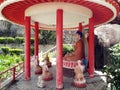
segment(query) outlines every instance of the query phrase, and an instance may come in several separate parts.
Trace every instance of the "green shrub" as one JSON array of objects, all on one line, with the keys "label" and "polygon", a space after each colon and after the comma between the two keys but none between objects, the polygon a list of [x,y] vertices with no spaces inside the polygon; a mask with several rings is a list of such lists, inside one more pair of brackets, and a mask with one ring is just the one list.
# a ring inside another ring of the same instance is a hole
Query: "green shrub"
[{"label": "green shrub", "polygon": [[3,71],[7,68],[5,66],[1,65],[0,66],[0,71]]},{"label": "green shrub", "polygon": [[6,37],[6,40],[7,44],[12,43],[14,43],[14,38],[12,37]]},{"label": "green shrub", "polygon": [[9,53],[9,49],[11,48],[7,47],[1,47],[2,52],[6,55],[7,54]]},{"label": "green shrub", "polygon": [[34,47],[31,47],[30,50],[31,50],[30,54],[33,55],[34,55]]},{"label": "green shrub", "polygon": [[17,49],[12,49],[9,47],[3,47],[1,48],[2,52],[6,55],[8,54],[15,55],[13,54],[19,55],[23,53],[23,51],[24,50],[20,49],[15,48]]},{"label": "green shrub", "polygon": [[23,50],[21,49],[9,49],[9,53],[13,55],[15,55],[13,54],[19,55],[23,53]]},{"label": "green shrub", "polygon": [[72,45],[64,44],[63,47],[63,56],[68,53],[69,53],[73,52],[73,48]]},{"label": "green shrub", "polygon": [[22,61],[24,61],[25,54],[21,54],[20,56]]},{"label": "green shrub", "polygon": [[30,42],[32,43],[30,44],[34,44],[34,38],[31,38]]},{"label": "green shrub", "polygon": [[48,44],[55,44],[56,38],[56,32],[55,31],[41,30],[40,31],[40,36],[39,43],[43,45]]},{"label": "green shrub", "polygon": [[6,55],[4,55],[0,54],[0,72],[1,72],[11,67],[12,67],[17,64],[23,62],[23,58],[20,54],[19,56],[14,54],[13,56],[12,54],[12,56],[8,54]]},{"label": "green shrub", "polygon": [[0,37],[0,42],[1,44],[5,44],[14,43],[14,38],[12,37]]},{"label": "green shrub", "polygon": [[109,64],[104,66],[103,73],[104,71],[107,75],[107,80],[108,84],[112,85],[111,86],[111,90],[120,90],[120,43],[113,46],[114,47],[109,48]]},{"label": "green shrub", "polygon": [[5,44],[6,42],[5,43],[6,39],[5,37],[0,37],[0,44]]},{"label": "green shrub", "polygon": [[15,43],[20,44],[22,44],[24,42],[24,38],[22,37],[15,37]]},{"label": "green shrub", "polygon": [[[14,37],[16,38],[10,37],[0,37],[0,44],[8,44],[12,43],[21,44],[24,42],[24,37]],[[32,42],[34,42],[33,40]]]}]

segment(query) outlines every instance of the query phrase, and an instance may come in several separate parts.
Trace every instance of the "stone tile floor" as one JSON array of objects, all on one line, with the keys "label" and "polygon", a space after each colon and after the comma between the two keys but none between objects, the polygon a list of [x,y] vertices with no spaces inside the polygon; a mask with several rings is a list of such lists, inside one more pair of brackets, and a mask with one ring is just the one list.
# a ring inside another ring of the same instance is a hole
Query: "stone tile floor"
[{"label": "stone tile floor", "polygon": [[[34,69],[32,68],[31,76],[31,80],[27,81],[26,81],[23,79],[24,75],[24,74],[13,83],[6,87],[7,88],[3,90],[56,90],[56,89],[55,83],[56,84],[55,80],[56,82],[55,78],[56,68],[55,70],[55,66],[56,65],[52,66],[53,67],[49,69],[53,74],[54,79],[52,81],[44,82],[46,83],[46,87],[44,88],[38,88],[37,85],[37,81],[38,75],[34,75]],[[77,88],[72,85],[73,79],[74,78],[69,77],[65,77],[64,75],[64,88],[61,90],[106,90],[106,86],[105,77],[100,71],[96,71],[95,73],[95,77],[93,78],[89,78],[87,73],[85,73],[85,77],[87,82],[87,87],[85,88]]]}]

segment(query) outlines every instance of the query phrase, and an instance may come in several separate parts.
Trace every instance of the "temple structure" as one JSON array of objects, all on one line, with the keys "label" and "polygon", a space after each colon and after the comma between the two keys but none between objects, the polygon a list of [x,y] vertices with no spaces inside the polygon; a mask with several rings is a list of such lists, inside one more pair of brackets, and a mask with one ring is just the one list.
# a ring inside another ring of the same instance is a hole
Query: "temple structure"
[{"label": "temple structure", "polygon": [[34,43],[35,48],[35,52],[34,54],[35,58],[38,58],[38,30],[56,30],[56,44],[57,48],[56,67],[56,88],[60,89],[63,88],[63,64],[62,49],[63,41],[62,37],[63,33],[63,30],[76,30],[80,29],[82,32],[82,28],[88,28],[89,35],[88,46],[88,53],[89,67],[88,71],[90,77],[94,77],[94,31],[94,27],[107,23],[113,20],[118,14],[119,10],[119,6],[116,0],[1,0],[4,1],[0,6],[0,15],[4,17],[7,20],[14,23],[25,26],[25,57],[24,66],[25,74],[24,76],[25,80],[29,80],[31,77],[30,57],[30,38],[31,28],[35,28],[35,45]]}]

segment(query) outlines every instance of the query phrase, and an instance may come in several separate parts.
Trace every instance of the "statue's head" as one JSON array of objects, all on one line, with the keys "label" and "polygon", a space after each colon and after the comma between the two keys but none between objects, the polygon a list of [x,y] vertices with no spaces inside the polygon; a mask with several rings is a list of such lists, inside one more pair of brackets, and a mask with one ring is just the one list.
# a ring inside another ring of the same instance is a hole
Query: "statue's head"
[{"label": "statue's head", "polygon": [[79,29],[76,33],[77,37],[76,35],[77,39],[83,38],[82,37],[82,32],[80,32]]}]

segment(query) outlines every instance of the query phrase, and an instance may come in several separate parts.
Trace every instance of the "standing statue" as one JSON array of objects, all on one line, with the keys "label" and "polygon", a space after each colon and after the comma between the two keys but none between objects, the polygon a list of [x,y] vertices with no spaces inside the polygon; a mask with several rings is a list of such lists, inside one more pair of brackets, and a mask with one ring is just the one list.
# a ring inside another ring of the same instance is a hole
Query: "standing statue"
[{"label": "standing statue", "polygon": [[84,54],[84,44],[82,38],[82,33],[78,30],[76,33],[76,37],[77,41],[73,47],[74,47],[74,52],[66,54],[64,57],[64,60],[69,61],[75,61],[84,59],[85,55]]},{"label": "standing statue", "polygon": [[45,64],[44,63],[42,70],[42,79],[46,81],[49,81],[53,79],[53,76],[51,72],[49,72],[48,66]]},{"label": "standing statue", "polygon": [[47,54],[45,58],[45,62],[48,67],[48,68],[52,66],[52,65],[49,59],[48,54]]},{"label": "standing statue", "polygon": [[39,59],[37,55],[35,58],[34,56],[34,63],[35,69],[34,73],[37,74],[42,74],[42,68],[39,64],[39,60],[37,59]]},{"label": "standing statue", "polygon": [[78,64],[75,68],[74,71],[75,75],[74,80],[74,86],[82,88],[86,87],[86,80],[85,80],[83,72],[84,72],[85,68],[85,67],[80,60],[76,62],[78,62]]}]

